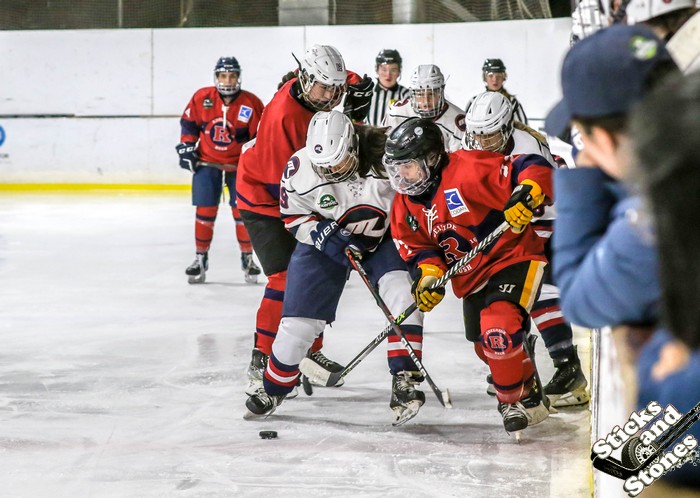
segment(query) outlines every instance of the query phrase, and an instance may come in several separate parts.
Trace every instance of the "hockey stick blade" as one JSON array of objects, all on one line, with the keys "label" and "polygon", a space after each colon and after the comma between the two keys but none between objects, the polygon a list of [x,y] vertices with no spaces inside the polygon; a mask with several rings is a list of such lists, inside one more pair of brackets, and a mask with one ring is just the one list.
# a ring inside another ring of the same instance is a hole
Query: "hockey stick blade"
[{"label": "hockey stick blade", "polygon": [[299,369],[303,375],[307,377],[311,381],[317,384],[328,387],[334,386],[336,384],[340,377],[334,380],[330,378],[333,373],[325,369],[320,365],[308,358],[303,358],[299,364]]},{"label": "hockey stick blade", "polygon": [[449,396],[449,393],[441,391],[433,381],[415,352],[414,348],[410,345],[394,317],[375,286],[371,282],[364,268],[359,259],[352,250],[347,249],[346,254],[351,264],[359,274],[368,289],[374,298],[378,306],[390,323],[395,333],[399,338],[401,342],[414,364],[428,383],[436,396],[443,407],[448,408],[452,407]]},{"label": "hockey stick blade", "polygon": [[[386,339],[393,328],[393,324],[391,324],[384,329],[359,353],[349,362],[341,372],[333,373],[326,371],[322,373],[315,368],[312,370],[319,376],[313,380],[320,384],[328,386],[334,386],[338,381],[349,373],[380,344]],[[434,287],[440,287],[445,285],[450,278],[472,260],[479,253],[499,238],[510,226],[505,220],[491,233],[483,239],[463,257],[455,263],[451,269],[436,283]],[[395,325],[399,325],[418,309],[416,304],[413,303],[396,317]]]}]

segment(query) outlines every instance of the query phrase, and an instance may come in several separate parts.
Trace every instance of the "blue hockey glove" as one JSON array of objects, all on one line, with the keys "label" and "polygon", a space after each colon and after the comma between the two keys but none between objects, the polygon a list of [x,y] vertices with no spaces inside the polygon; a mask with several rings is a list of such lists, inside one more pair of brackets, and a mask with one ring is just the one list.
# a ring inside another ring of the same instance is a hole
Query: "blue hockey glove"
[{"label": "blue hockey glove", "polygon": [[355,237],[347,230],[343,228],[334,220],[323,220],[317,224],[316,230],[311,233],[312,238],[315,247],[335,262],[344,266],[351,266],[345,252],[346,248],[351,248],[354,254],[362,254],[365,249],[357,237]]},{"label": "blue hockey glove", "polygon": [[197,162],[199,158],[196,149],[196,142],[184,142],[176,145],[176,150],[179,156],[179,164],[181,168],[188,170],[194,173],[197,168]]}]

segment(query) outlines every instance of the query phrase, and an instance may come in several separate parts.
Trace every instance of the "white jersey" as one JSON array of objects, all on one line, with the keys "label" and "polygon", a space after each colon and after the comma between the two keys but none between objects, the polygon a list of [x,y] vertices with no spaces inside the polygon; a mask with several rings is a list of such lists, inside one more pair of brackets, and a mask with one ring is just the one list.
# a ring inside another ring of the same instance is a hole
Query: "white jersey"
[{"label": "white jersey", "polygon": [[[558,163],[554,159],[547,144],[537,139],[536,137],[524,130],[514,127],[512,135],[513,141],[513,146],[507,155],[534,154],[539,155],[547,159],[554,168],[558,167]],[[544,206],[544,211],[541,216],[533,218],[533,224],[535,231],[540,237],[547,238],[551,237],[553,220],[556,218],[555,205]]]},{"label": "white jersey", "polygon": [[[447,152],[454,152],[460,149],[462,140],[466,130],[465,117],[465,113],[455,105],[448,101],[445,101],[445,108],[443,112],[433,120],[442,132]],[[410,102],[410,98],[406,98],[393,104],[385,116],[383,126],[388,126],[392,129],[397,126],[410,117],[420,117],[413,109]]]},{"label": "white jersey", "polygon": [[316,230],[318,223],[324,220],[335,220],[338,224],[357,236],[361,236],[366,247],[373,248],[380,242],[388,229],[390,224],[389,215],[395,194],[388,179],[371,176],[364,178],[355,175],[352,179],[341,182],[333,182],[320,178],[314,170],[305,147],[294,154],[288,163],[282,178],[280,201],[281,215],[286,227],[301,243],[313,245],[312,232]]}]

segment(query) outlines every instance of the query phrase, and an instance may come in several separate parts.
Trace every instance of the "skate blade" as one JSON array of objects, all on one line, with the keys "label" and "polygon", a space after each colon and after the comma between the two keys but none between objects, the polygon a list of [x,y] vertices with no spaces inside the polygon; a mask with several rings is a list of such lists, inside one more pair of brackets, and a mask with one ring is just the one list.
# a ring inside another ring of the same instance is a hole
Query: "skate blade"
[{"label": "skate blade", "polygon": [[590,396],[584,387],[583,389],[576,390],[562,395],[548,395],[551,405],[556,408],[562,408],[578,406],[587,404],[590,400]]},{"label": "skate blade", "polygon": [[200,284],[205,283],[206,279],[206,275],[205,274],[202,274],[198,275],[188,276],[188,283],[191,284]]},{"label": "skate blade", "polygon": [[542,422],[552,413],[544,404],[540,403],[541,404],[534,408],[529,408],[525,410],[528,421],[528,427],[536,425]]},{"label": "skate blade", "polygon": [[300,361],[299,368],[302,374],[304,374],[312,385],[323,387],[340,386],[344,383],[344,379],[340,378],[336,384],[330,384],[331,380],[330,377],[332,373],[322,367],[310,359],[309,358],[305,358]]},{"label": "skate blade", "polygon": [[415,400],[408,402],[405,406],[401,406],[393,407],[392,409],[394,412],[395,418],[393,422],[392,421],[392,426],[398,426],[402,425],[416,416],[419,410],[422,405],[419,401]]},{"label": "skate blade", "polygon": [[244,276],[246,283],[253,284],[257,284],[258,282],[258,277],[259,276],[247,273]]},{"label": "skate blade", "polygon": [[273,408],[270,412],[263,414],[258,414],[254,413],[247,409],[246,408],[246,413],[244,413],[243,418],[245,420],[261,420],[266,419],[275,412],[276,408],[274,410]]}]

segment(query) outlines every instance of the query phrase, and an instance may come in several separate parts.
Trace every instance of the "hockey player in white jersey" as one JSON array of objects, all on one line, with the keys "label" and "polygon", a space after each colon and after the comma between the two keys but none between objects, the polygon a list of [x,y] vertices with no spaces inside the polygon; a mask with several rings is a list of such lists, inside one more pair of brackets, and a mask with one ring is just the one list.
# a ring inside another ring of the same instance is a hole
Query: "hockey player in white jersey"
[{"label": "hockey player in white jersey", "polygon": [[385,116],[383,125],[393,129],[410,117],[417,117],[430,119],[437,124],[443,134],[446,150],[450,153],[460,149],[465,130],[464,113],[460,108],[444,98],[445,79],[439,67],[435,65],[419,65],[412,74],[408,88],[410,93],[409,97],[393,104]]},{"label": "hockey player in white jersey", "polygon": [[[294,387],[300,374],[299,365],[314,340],[334,318],[351,265],[345,252],[348,248],[361,259],[371,281],[392,313],[399,313],[412,304],[411,278],[388,232],[390,211],[395,194],[386,175],[381,161],[386,140],[385,130],[353,124],[348,117],[337,111],[317,113],[311,121],[307,136],[306,147],[293,155],[282,177],[280,198],[281,216],[287,228],[298,240],[288,268],[286,289],[281,322],[263,378],[263,387],[247,400],[248,418],[271,414]],[[425,394],[415,388],[423,379],[393,330],[388,337],[388,363],[393,379],[390,406],[394,413],[394,425],[402,424],[414,416],[425,401]],[[423,313],[414,313],[401,324],[402,331],[420,359],[422,349]]]},{"label": "hockey player in white jersey", "polygon": [[[546,268],[541,292],[532,308],[531,317],[540,332],[550,356],[557,370],[551,381],[543,388],[555,407],[573,406],[587,403],[590,397],[586,391],[587,382],[581,368],[576,348],[572,343],[573,334],[570,324],[565,321],[559,302],[559,290],[553,283],[550,266]],[[498,92],[487,91],[475,97],[466,117],[466,132],[463,145],[465,149],[488,150],[506,155],[536,154],[545,158],[556,168],[558,163],[552,157],[545,137],[526,125],[514,120],[512,107],[508,99]],[[549,241],[555,216],[554,206],[548,206],[540,216],[533,219],[532,223],[537,234],[546,239],[544,251],[551,262],[551,251]],[[495,395],[495,390],[489,385],[488,393]]]}]

